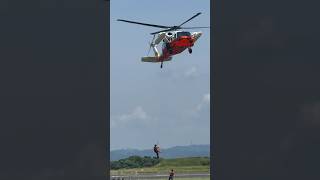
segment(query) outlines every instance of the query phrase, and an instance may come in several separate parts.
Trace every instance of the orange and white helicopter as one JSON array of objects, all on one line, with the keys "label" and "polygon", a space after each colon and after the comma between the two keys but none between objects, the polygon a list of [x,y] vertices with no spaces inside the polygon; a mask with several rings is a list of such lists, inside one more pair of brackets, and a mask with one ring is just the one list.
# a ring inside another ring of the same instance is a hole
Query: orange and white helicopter
[{"label": "orange and white helicopter", "polygon": [[[160,28],[165,29],[163,30],[152,33],[153,37],[152,41],[151,41],[148,53],[148,55],[152,46],[155,56],[150,56],[142,57],[141,61],[146,62],[161,63],[161,69],[163,66],[163,62],[172,60],[172,56],[182,52],[186,49],[188,49],[189,53],[192,54],[192,48],[194,44],[202,34],[202,32],[195,32],[181,31],[181,29],[192,29],[207,28],[211,27],[181,27],[183,25],[191,20],[202,13],[198,13],[193,16],[181,24],[177,26],[167,26],[151,24],[143,23],[132,21],[120,19],[117,20],[119,21],[136,24],[148,26]],[[162,47],[162,54],[159,53],[156,46],[161,42],[163,42]],[[157,38],[154,37],[157,35]]]}]

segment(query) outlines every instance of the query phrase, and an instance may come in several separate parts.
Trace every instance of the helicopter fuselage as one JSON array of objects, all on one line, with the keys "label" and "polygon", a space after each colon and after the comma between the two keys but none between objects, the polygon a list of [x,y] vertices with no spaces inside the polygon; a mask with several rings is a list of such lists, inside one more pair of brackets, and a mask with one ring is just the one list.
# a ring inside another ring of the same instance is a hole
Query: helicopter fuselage
[{"label": "helicopter fuselage", "polygon": [[159,61],[162,61],[167,59],[172,56],[180,53],[184,51],[185,49],[190,48],[193,46],[196,41],[202,34],[201,32],[194,32],[190,33],[190,32],[179,31],[176,31],[172,32],[168,32],[163,40],[162,49],[162,53],[159,57]]}]

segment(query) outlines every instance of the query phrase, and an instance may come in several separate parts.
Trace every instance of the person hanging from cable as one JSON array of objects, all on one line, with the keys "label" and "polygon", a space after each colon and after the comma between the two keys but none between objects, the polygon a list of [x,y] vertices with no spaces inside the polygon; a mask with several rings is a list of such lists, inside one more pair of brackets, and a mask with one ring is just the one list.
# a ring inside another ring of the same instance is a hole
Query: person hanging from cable
[{"label": "person hanging from cable", "polygon": [[157,157],[155,158],[159,159],[160,147],[156,144],[155,144],[153,149],[156,154]]},{"label": "person hanging from cable", "polygon": [[172,168],[169,175],[169,179],[167,180],[173,180],[174,175],[175,173],[173,169]]}]

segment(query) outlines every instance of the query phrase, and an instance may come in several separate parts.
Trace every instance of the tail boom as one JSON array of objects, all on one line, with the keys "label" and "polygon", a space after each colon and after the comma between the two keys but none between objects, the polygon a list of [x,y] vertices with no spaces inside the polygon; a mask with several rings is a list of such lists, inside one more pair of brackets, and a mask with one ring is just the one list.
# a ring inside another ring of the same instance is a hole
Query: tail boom
[{"label": "tail boom", "polygon": [[157,63],[167,61],[171,61],[172,57],[168,57],[168,58],[162,60],[160,57],[150,57],[146,56],[148,57],[142,57],[141,60],[143,62],[148,62]]}]

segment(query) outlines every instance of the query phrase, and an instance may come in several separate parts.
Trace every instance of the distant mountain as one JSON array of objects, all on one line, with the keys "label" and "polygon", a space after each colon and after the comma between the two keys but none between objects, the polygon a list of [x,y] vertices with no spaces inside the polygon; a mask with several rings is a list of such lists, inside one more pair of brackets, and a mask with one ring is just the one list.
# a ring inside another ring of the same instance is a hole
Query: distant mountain
[{"label": "distant mountain", "polygon": [[[160,147],[161,149],[160,157],[165,158],[169,158],[190,157],[209,157],[210,151],[210,145],[190,145],[188,146],[177,146],[170,148],[164,149]],[[110,160],[112,161],[126,158],[135,155],[144,157],[145,156],[151,156],[151,157],[155,156],[154,152],[153,151],[153,147],[150,147],[152,148],[146,150],[128,149],[114,150],[110,152]]]}]

